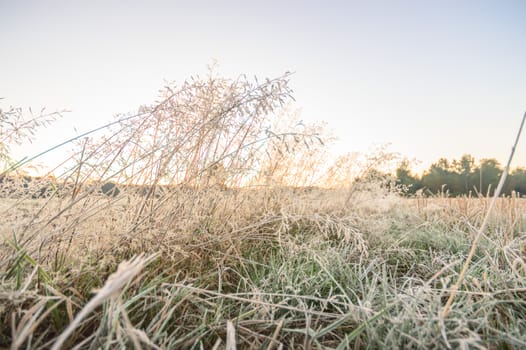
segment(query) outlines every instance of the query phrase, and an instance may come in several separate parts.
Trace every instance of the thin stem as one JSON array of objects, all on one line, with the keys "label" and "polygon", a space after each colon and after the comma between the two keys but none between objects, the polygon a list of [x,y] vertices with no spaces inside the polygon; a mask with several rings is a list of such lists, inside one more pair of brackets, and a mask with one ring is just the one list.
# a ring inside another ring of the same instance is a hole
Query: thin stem
[{"label": "thin stem", "polygon": [[488,223],[490,215],[501,192],[508,174],[512,159],[522,131],[526,118],[526,111],[523,117],[514,143],[505,169],[502,175],[489,207],[482,224],[473,242],[469,253],[465,261],[462,269],[448,299],[441,316],[443,320],[448,316],[452,304],[457,292],[458,291],[479,243]]}]

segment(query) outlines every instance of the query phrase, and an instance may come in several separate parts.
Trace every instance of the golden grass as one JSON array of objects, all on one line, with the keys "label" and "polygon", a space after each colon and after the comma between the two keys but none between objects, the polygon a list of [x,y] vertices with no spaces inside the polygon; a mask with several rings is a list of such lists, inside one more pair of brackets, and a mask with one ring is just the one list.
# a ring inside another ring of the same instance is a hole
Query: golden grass
[{"label": "golden grass", "polygon": [[[490,347],[497,344],[524,345],[519,335],[525,328],[522,320],[526,307],[517,297],[526,291],[525,236],[525,199],[499,198],[483,241],[447,324],[440,324],[439,310],[488,205],[488,198],[403,198],[386,190],[355,192],[353,200],[347,206],[348,190],[274,188],[229,190],[213,188],[205,190],[175,190],[153,200],[148,215],[139,217],[137,213],[143,206],[144,197],[122,192],[116,197],[88,196],[69,209],[67,199],[2,200],[3,237],[9,237],[1,249],[3,317],[11,326],[3,328],[2,335],[13,342],[11,346],[47,347],[68,340],[67,347],[77,343],[86,348],[91,344],[122,345],[140,347],[185,347],[235,344],[243,348],[274,344],[301,348],[353,344],[358,347],[374,344],[428,347],[435,341],[438,347],[466,344]],[[143,254],[154,257],[137,280],[127,287],[122,284],[108,292],[118,298],[110,301],[100,295],[116,277],[106,280],[122,261]],[[379,322],[403,331],[377,334]],[[177,322],[172,335],[161,332],[163,322]],[[495,319],[504,318],[516,328],[509,334]],[[432,339],[433,327],[441,327],[442,337]],[[208,326],[195,321],[208,315],[212,318]],[[315,279],[290,284],[297,276]],[[420,324],[421,329],[404,328],[408,322]],[[103,288],[91,301],[90,293],[96,288]],[[153,315],[148,311],[149,307],[160,310]],[[92,307],[102,303],[107,306],[102,309]]]},{"label": "golden grass", "polygon": [[[50,348],[224,349],[467,348],[526,348],[526,324],[525,199],[499,198],[462,279],[458,275],[489,207],[489,198],[403,198],[390,178],[373,171],[392,162],[395,157],[382,151],[366,158],[348,154],[328,163],[320,126],[306,126],[281,117],[290,92],[287,75],[265,82],[223,79],[212,75],[164,88],[159,102],[107,125],[99,138],[76,139],[77,151],[57,168],[64,173],[34,181],[8,174],[0,180],[0,347],[45,349]],[[447,318],[440,317],[456,280],[462,281]],[[104,194],[112,182],[120,189],[115,196]]]}]

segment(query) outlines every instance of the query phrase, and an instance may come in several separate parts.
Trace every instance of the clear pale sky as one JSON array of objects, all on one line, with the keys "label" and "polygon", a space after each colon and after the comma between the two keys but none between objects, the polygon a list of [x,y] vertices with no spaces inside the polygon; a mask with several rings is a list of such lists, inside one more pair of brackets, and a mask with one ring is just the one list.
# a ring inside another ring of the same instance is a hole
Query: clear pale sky
[{"label": "clear pale sky", "polygon": [[[207,65],[215,59],[219,62],[221,74],[232,78],[242,73],[260,78],[276,76],[293,70],[294,108],[301,108],[304,121],[326,121],[340,139],[334,152],[364,151],[373,145],[391,143],[390,150],[421,161],[420,167],[426,167],[440,157],[458,158],[466,152],[480,158],[495,158],[505,163],[526,105],[526,0],[467,1],[242,1],[0,1],[0,90],[1,104],[25,107],[72,110],[61,121],[40,133],[36,144],[16,151],[18,156],[29,155],[110,120],[114,114],[134,111],[139,105],[152,103],[165,80],[182,81],[192,75],[205,74]],[[517,148],[514,166],[526,166],[526,139]]]}]

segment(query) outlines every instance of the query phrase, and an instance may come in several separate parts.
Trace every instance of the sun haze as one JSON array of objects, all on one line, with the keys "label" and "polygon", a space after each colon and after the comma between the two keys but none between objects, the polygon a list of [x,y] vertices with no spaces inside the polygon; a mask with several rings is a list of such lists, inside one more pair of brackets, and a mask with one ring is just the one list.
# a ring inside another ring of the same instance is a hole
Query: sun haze
[{"label": "sun haze", "polygon": [[[115,114],[132,111],[142,104],[152,103],[165,80],[183,81],[193,75],[206,73],[206,66],[217,59],[221,75],[232,77],[244,74],[261,78],[278,76],[286,71],[294,72],[291,82],[296,101],[293,108],[301,108],[301,118],[307,121],[325,121],[339,139],[334,152],[366,151],[371,145],[391,143],[390,150],[418,160],[423,169],[440,157],[457,158],[467,152],[480,159],[492,157],[505,162],[522,115],[526,108],[526,48],[524,44],[526,3],[522,1],[323,1],[279,1],[253,2],[227,0],[182,2],[166,1],[100,1],[80,2],[58,1],[0,1],[0,41],[3,47],[0,62],[0,95],[3,105],[70,110],[62,119],[40,133],[35,143],[16,150],[16,157],[30,156],[47,147],[105,123]],[[519,148],[513,165],[526,167],[526,152]]]}]

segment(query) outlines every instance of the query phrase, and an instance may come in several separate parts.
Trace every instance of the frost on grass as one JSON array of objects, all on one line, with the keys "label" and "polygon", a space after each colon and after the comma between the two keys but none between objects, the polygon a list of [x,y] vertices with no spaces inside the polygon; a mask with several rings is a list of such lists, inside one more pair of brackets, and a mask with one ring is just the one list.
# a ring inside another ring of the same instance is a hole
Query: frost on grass
[{"label": "frost on grass", "polygon": [[[289,75],[260,82],[241,77],[235,81],[211,75],[178,85],[171,84],[162,90],[159,102],[116,120],[100,135],[78,140],[75,154],[66,162],[62,175],[46,179],[48,191],[38,196],[40,185],[24,186],[23,178],[12,176],[1,193],[0,289],[0,347],[25,348],[75,347],[82,348],[324,348],[525,348],[526,284],[524,199],[500,198],[446,321],[439,316],[488,206],[488,198],[401,197],[400,190],[384,170],[397,157],[381,149],[372,155],[345,155],[329,163],[322,126],[304,125],[293,115],[288,121]],[[109,195],[102,187],[109,182],[120,191]]]}]

